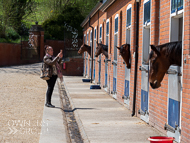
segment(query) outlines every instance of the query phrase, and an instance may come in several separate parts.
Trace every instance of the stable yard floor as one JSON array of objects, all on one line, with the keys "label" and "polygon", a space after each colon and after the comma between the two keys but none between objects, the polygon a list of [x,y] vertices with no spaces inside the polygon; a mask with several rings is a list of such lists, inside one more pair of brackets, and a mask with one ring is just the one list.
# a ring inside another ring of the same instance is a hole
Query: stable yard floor
[{"label": "stable yard floor", "polygon": [[2,143],[6,142],[7,143],[35,143],[39,142],[41,131],[41,126],[46,126],[45,121],[42,121],[43,112],[45,100],[45,95],[47,87],[46,82],[39,78],[41,63],[36,63],[38,64],[26,65],[22,66],[2,67],[0,69],[0,127],[0,142]]}]

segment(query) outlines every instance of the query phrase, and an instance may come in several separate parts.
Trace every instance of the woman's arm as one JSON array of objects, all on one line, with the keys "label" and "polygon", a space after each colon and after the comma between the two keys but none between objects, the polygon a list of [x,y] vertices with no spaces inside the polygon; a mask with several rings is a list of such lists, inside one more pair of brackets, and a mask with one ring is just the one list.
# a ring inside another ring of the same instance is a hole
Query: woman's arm
[{"label": "woman's arm", "polygon": [[51,66],[56,64],[56,63],[59,59],[59,57],[57,55],[52,61],[50,58],[46,57],[44,59],[44,63]]}]

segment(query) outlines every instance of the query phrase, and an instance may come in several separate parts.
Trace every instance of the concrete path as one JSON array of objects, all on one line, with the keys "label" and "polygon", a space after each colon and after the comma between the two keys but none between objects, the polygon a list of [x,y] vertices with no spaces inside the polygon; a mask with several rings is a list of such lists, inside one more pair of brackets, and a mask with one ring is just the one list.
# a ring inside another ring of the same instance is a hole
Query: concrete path
[{"label": "concrete path", "polygon": [[61,109],[62,108],[60,102],[59,92],[58,90],[58,86],[56,83],[52,97],[52,104],[55,105],[56,108],[52,108],[44,107],[43,117],[42,122],[41,134],[39,143],[67,143],[67,139],[65,127],[63,121],[63,117]]},{"label": "concrete path", "polygon": [[126,108],[120,104],[106,93],[102,90],[90,90],[90,83],[82,83],[82,77],[74,77],[64,76],[64,84],[73,109],[83,138],[84,142],[97,143],[150,143],[147,139],[148,137],[153,136],[160,135],[160,133],[136,117],[131,117],[131,112]]}]

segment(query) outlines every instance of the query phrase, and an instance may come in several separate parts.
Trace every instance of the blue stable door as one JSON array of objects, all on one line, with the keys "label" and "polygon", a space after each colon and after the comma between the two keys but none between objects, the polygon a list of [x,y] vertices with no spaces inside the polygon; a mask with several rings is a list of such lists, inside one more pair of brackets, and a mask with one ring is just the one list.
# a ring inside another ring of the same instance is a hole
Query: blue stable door
[{"label": "blue stable door", "polygon": [[180,104],[181,86],[181,77],[177,74],[181,72],[181,68],[178,66],[170,66],[169,70],[168,71],[169,74],[168,79],[168,125],[173,128],[174,132],[170,132],[172,131],[170,130],[167,131],[167,135],[171,137],[175,137],[176,141],[179,142],[180,134]]},{"label": "blue stable door", "polygon": [[99,55],[99,61],[98,59],[99,64],[99,68],[98,75],[99,75],[98,80],[98,84],[102,83],[101,82],[101,55]]},{"label": "blue stable door", "polygon": [[129,98],[130,84],[130,68],[129,70],[125,64],[125,80],[124,93],[124,103],[129,105]]}]

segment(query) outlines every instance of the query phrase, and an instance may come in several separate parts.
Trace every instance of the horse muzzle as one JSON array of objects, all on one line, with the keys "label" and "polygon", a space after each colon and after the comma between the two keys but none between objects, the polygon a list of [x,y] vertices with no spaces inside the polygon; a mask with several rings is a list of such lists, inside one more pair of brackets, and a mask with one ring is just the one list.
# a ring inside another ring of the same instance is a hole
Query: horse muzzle
[{"label": "horse muzzle", "polygon": [[153,81],[155,82],[150,82],[150,86],[154,89],[159,88],[161,86],[160,82],[159,84],[157,80]]}]

